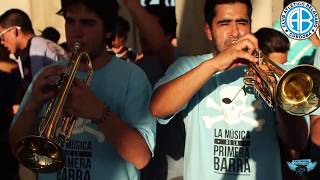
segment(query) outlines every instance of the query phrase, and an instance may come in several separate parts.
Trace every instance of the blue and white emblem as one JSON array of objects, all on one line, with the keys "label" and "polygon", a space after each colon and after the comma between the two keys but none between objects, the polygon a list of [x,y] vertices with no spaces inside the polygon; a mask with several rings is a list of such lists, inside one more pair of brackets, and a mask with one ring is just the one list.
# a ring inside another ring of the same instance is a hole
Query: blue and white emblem
[{"label": "blue and white emblem", "polygon": [[293,160],[292,162],[287,162],[287,164],[290,170],[294,171],[295,172],[297,173],[295,174],[301,175],[299,176],[306,174],[308,172],[309,172],[315,168],[317,164],[317,162],[313,162],[309,159],[301,159],[297,160]]},{"label": "blue and white emblem", "polygon": [[319,25],[319,18],[317,10],[310,4],[306,2],[301,1],[291,2],[288,6],[286,6],[282,12],[280,19],[281,27],[284,33],[293,39],[302,40],[300,39],[305,39],[309,38],[312,34],[316,33],[317,29]]}]

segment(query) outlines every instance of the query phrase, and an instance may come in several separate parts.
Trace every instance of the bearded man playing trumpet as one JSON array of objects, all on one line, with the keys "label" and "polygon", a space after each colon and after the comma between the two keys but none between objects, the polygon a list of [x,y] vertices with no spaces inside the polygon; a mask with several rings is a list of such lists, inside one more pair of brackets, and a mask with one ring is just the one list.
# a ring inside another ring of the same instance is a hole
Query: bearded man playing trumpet
[{"label": "bearded man playing trumpet", "polygon": [[[151,113],[157,118],[160,123],[168,123],[175,114],[182,111],[186,130],[186,141],[184,163],[184,179],[189,180],[199,179],[206,180],[236,179],[241,180],[270,180],[282,180],[279,145],[277,135],[290,148],[300,151],[306,146],[308,138],[308,125],[305,117],[292,115],[291,109],[287,111],[277,104],[270,103],[272,109],[257,91],[258,86],[243,86],[244,80],[249,77],[245,73],[251,69],[261,68],[256,71],[271,71],[267,65],[258,62],[263,58],[259,54],[257,39],[251,33],[251,20],[252,6],[250,0],[206,0],[205,15],[206,20],[205,31],[209,40],[213,43],[213,48],[210,54],[182,58],[172,65],[161,80],[156,84],[150,105]],[[255,70],[251,75],[255,85],[265,83]],[[271,79],[267,81],[271,84],[276,84],[274,74],[265,73]],[[275,98],[274,94],[278,90],[267,89],[271,93],[265,98]],[[280,102],[279,100],[271,99],[270,101]]]}]

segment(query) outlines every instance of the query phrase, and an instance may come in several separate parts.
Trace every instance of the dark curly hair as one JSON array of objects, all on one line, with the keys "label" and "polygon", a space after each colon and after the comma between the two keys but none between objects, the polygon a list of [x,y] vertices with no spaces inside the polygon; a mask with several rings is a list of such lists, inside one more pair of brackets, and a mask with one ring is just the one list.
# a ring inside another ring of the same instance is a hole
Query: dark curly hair
[{"label": "dark curly hair", "polygon": [[224,4],[242,3],[246,5],[248,9],[248,16],[250,19],[251,21],[252,9],[252,5],[251,0],[206,0],[204,11],[205,13],[205,19],[208,25],[211,25],[212,20],[216,15],[215,8],[217,5]]},{"label": "dark curly hair", "polygon": [[113,32],[117,18],[119,9],[119,4],[118,6],[117,0],[61,0],[61,9],[56,13],[65,17],[69,7],[76,4],[82,4],[88,8],[89,9],[96,13],[97,16],[101,18],[104,23],[104,26],[105,32]]},{"label": "dark curly hair", "polygon": [[268,28],[260,28],[259,30],[254,33],[254,34],[258,40],[258,44],[260,49],[266,54],[272,53],[275,52],[282,52],[284,53],[288,51],[290,47],[290,43],[288,38],[282,33],[281,32],[274,29]]}]

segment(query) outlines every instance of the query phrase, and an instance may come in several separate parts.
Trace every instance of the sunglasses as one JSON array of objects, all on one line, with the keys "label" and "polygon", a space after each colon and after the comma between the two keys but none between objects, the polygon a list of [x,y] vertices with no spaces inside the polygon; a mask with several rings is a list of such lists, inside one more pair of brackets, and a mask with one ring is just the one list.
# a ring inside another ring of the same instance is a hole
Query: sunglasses
[{"label": "sunglasses", "polygon": [[12,26],[6,29],[1,32],[0,33],[0,40],[3,41],[4,39],[3,35],[11,30],[15,28],[19,30],[22,28],[18,26]]}]

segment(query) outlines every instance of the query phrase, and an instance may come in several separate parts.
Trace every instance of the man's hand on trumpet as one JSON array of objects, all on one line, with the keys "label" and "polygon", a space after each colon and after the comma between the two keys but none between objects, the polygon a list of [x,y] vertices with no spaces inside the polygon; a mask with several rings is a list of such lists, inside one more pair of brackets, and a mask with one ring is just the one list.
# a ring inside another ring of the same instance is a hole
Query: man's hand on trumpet
[{"label": "man's hand on trumpet", "polygon": [[105,107],[104,103],[96,97],[88,85],[83,81],[79,79],[75,79],[72,86],[65,105],[64,110],[68,113],[76,116],[93,120],[93,121],[99,119],[102,115],[103,111]]},{"label": "man's hand on trumpet", "polygon": [[50,66],[52,67],[45,68],[36,78],[32,85],[32,89],[31,96],[29,103],[32,107],[37,108],[42,107],[43,104],[47,102],[50,98],[54,97],[57,92],[57,83],[60,79],[62,73],[63,74],[65,68],[62,66]]}]

